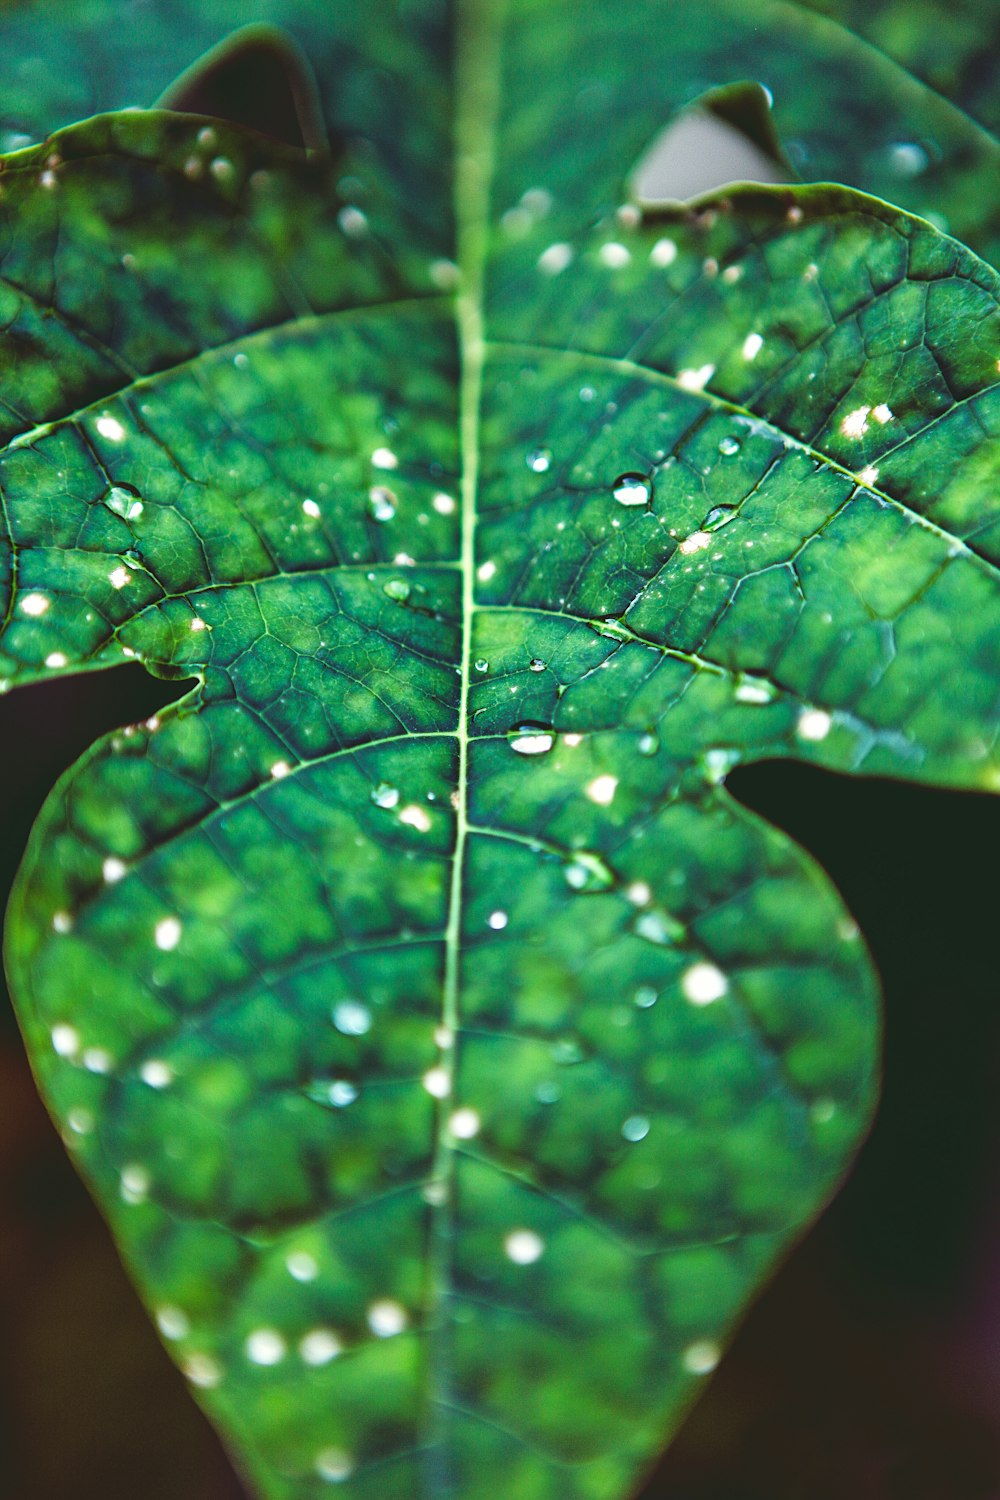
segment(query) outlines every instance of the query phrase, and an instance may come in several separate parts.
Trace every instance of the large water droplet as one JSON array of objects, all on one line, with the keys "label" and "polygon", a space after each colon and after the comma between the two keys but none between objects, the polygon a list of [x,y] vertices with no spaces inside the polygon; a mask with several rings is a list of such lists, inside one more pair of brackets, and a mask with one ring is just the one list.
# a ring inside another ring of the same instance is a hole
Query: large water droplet
[{"label": "large water droplet", "polygon": [[392,599],[403,603],[410,595],[410,584],[402,579],[392,579],[383,584],[383,593]]},{"label": "large water droplet", "polygon": [[731,522],[738,513],[738,508],[730,505],[720,505],[710,510],[703,521],[701,528],[703,532],[715,532]]},{"label": "large water droplet", "polygon": [[369,506],[374,519],[380,523],[392,520],[396,513],[396,496],[391,490],[384,486],[373,486],[369,491]]},{"label": "large water droplet", "polygon": [[391,809],[398,805],[400,798],[400,793],[398,788],[386,782],[380,782],[371,790],[370,797],[373,804],[381,808]]},{"label": "large water droplet", "polygon": [[554,734],[549,726],[526,721],[516,726],[511,733],[509,743],[512,750],[521,755],[537,755],[546,753],[552,749],[555,739]]},{"label": "large water droplet", "polygon": [[564,878],[571,889],[581,893],[594,893],[608,890],[614,883],[614,874],[601,857],[594,853],[579,850],[563,867]]},{"label": "large water droplet", "polygon": [[529,451],[525,459],[527,467],[534,473],[546,473],[552,465],[552,453],[548,448],[538,447]]},{"label": "large water droplet", "polygon": [[651,482],[644,474],[629,472],[621,475],[616,479],[612,488],[613,497],[617,502],[626,507],[645,506],[649,504],[653,491]]},{"label": "large water droplet", "polygon": [[624,1139],[632,1143],[636,1143],[642,1140],[649,1134],[650,1122],[647,1117],[640,1115],[633,1115],[626,1119],[621,1128],[621,1133]]},{"label": "large water droplet", "polygon": [[474,665],[477,672],[484,674],[489,671],[489,663],[487,659],[481,657],[476,659]]},{"label": "large water droplet", "polygon": [[658,993],[655,988],[649,985],[643,985],[638,988],[633,997],[634,1003],[637,1008],[645,1009],[650,1008],[655,1005],[658,998]]}]

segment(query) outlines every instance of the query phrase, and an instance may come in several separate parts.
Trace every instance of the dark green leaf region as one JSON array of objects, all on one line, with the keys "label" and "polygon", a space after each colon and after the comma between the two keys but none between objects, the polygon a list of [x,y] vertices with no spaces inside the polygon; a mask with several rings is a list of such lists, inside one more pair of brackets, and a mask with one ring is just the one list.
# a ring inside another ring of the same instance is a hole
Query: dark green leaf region
[{"label": "dark green leaf region", "polygon": [[40,1085],[169,1346],[259,1496],[272,1500],[494,1500],[499,1479],[510,1500],[624,1500],[671,1434],[761,1279],[832,1193],[870,1121],[878,1063],[878,986],[860,934],[824,873],[793,843],[730,798],[724,778],[740,762],[791,756],[834,770],[996,790],[1000,627],[1000,288],[995,272],[928,223],[846,188],[741,186],[687,208],[646,210],[630,196],[635,164],[664,123],[662,77],[644,58],[671,52],[657,6],[610,7],[593,23],[570,0],[466,0],[453,23],[429,3],[313,7],[339,74],[319,71],[333,154],[306,153],[219,120],[159,110],[105,114],[5,158],[0,185],[1,673],[7,686],[134,661],[190,690],[164,712],[103,739],[57,785],[35,828],[8,917],[6,962]]}]

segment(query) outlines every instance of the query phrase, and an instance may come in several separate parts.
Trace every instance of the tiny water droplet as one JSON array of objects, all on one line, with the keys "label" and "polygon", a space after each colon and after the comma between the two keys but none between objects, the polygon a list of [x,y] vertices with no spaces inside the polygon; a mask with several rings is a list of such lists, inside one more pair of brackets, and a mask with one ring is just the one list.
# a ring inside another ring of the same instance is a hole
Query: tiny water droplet
[{"label": "tiny water droplet", "polygon": [[373,804],[381,808],[392,809],[399,803],[400,795],[398,788],[386,782],[380,782],[371,790],[370,797]]},{"label": "tiny water droplet", "polygon": [[633,639],[632,633],[620,621],[613,619],[595,619],[587,622],[590,627],[599,635],[606,638],[622,641]]},{"label": "tiny water droplet", "polygon": [[651,757],[656,755],[660,748],[660,743],[658,738],[654,732],[647,732],[640,736],[637,747],[640,754],[646,757]]},{"label": "tiny water droplet", "polygon": [[553,1043],[551,1050],[551,1056],[556,1063],[568,1066],[578,1064],[584,1061],[585,1054],[579,1042],[571,1038],[566,1038]]},{"label": "tiny water droplet", "polygon": [[526,721],[516,726],[512,732],[509,740],[510,748],[520,755],[536,755],[546,753],[552,749],[556,737],[549,726]]},{"label": "tiny water droplet", "polygon": [[773,702],[777,695],[777,688],[766,679],[749,677],[743,677],[736,686],[734,695],[737,701],[750,704],[761,705]]},{"label": "tiny water droplet", "polygon": [[553,1104],[559,1101],[561,1097],[561,1091],[558,1085],[552,1081],[543,1081],[536,1086],[535,1097],[538,1102],[546,1105]]},{"label": "tiny water droplet", "polygon": [[529,670],[537,674],[546,670],[546,663],[542,660],[538,658],[533,658],[529,663]]},{"label": "tiny water droplet", "polygon": [[718,451],[724,456],[732,456],[739,452],[741,445],[738,439],[732,436],[724,436],[720,441],[718,445]]},{"label": "tiny water droplet", "polygon": [[369,491],[369,507],[374,519],[380,523],[390,521],[396,515],[396,497],[393,491],[383,486],[374,486]]},{"label": "tiny water droplet", "polygon": [[658,992],[652,986],[644,985],[638,988],[633,996],[635,1007],[643,1009],[651,1008],[655,1004],[658,998]]},{"label": "tiny water droplet", "polygon": [[142,514],[143,506],[137,490],[127,485],[114,485],[109,488],[104,497],[104,504],[115,513],[128,520],[135,520]]},{"label": "tiny water droplet", "polygon": [[347,1080],[336,1080],[329,1085],[328,1094],[329,1101],[335,1108],[345,1108],[357,1099],[359,1091],[355,1084]]},{"label": "tiny water droplet", "polygon": [[634,1115],[626,1119],[621,1128],[621,1133],[624,1139],[632,1143],[636,1143],[642,1140],[649,1134],[650,1122],[647,1117],[640,1115]]},{"label": "tiny water droplet", "polygon": [[663,910],[653,909],[642,912],[636,919],[633,925],[633,930],[637,936],[658,946],[668,946],[684,938],[684,928],[678,921]]},{"label": "tiny water droplet", "polygon": [[405,601],[410,596],[410,584],[402,579],[391,579],[383,585],[383,593],[390,598],[399,602]]},{"label": "tiny water droplet", "polygon": [[525,460],[527,467],[534,473],[546,473],[552,465],[552,453],[548,448],[538,447],[529,451]]},{"label": "tiny water droplet", "polygon": [[702,531],[710,533],[718,530],[731,522],[738,513],[738,508],[730,505],[720,505],[710,510],[702,523]]},{"label": "tiny water droplet", "polygon": [[344,1035],[359,1036],[366,1034],[370,1029],[372,1021],[371,1013],[368,1007],[357,1001],[347,1000],[338,1003],[333,1007],[332,1016],[334,1027]]},{"label": "tiny water droplet", "polygon": [[612,493],[615,500],[624,507],[647,506],[652,498],[652,485],[648,478],[641,473],[630,473],[621,474],[614,482]]},{"label": "tiny water droplet", "polygon": [[614,874],[601,857],[594,853],[582,851],[576,853],[563,867],[564,878],[571,889],[581,893],[594,893],[608,890],[614,883]]},{"label": "tiny water droplet", "polygon": [[481,657],[476,659],[474,665],[477,672],[485,674],[489,671],[489,663],[487,659]]}]

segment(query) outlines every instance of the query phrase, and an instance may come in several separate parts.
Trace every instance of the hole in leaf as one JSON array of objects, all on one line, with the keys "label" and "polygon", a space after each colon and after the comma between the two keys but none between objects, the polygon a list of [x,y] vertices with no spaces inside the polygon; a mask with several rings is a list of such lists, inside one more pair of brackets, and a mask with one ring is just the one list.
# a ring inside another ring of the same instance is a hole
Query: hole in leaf
[{"label": "hole in leaf", "polygon": [[307,150],[325,150],[328,143],[315,76],[305,54],[287,33],[268,25],[251,25],[236,32],[194,62],[156,101],[157,107],[221,119]]},{"label": "hole in leaf", "polygon": [[697,197],[740,182],[789,183],[797,178],[785,155],[772,117],[770,93],[758,83],[739,82],[707,93],[668,124],[639,160],[630,183],[632,194],[646,209]]}]

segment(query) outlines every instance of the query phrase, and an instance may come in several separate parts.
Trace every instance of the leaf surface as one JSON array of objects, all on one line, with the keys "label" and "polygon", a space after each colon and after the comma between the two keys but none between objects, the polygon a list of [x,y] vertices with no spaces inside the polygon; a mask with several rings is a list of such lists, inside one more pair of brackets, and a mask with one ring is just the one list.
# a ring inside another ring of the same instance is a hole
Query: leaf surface
[{"label": "leaf surface", "polygon": [[[528,187],[543,164],[549,177],[561,148],[572,150],[581,133],[603,142],[611,118],[616,153],[639,152],[671,116],[710,89],[750,77],[768,86],[774,98],[776,123],[804,180],[844,182],[935,220],[995,264],[1000,263],[1000,209],[982,185],[1000,179],[1000,151],[995,136],[857,35],[789,0],[762,0],[749,9],[743,0],[649,0],[581,18],[577,7],[541,0],[517,0],[511,11],[518,62],[504,81],[511,111],[544,122],[545,154],[529,165]],[[263,22],[284,28],[300,43],[315,69],[330,135],[363,150],[368,141],[411,211],[450,240],[450,197],[446,177],[433,169],[448,155],[452,9],[444,0],[408,0],[395,11],[376,0],[154,0],[61,0],[56,16],[38,0],[15,0],[0,13],[0,120],[9,150],[93,112],[154,104],[179,73],[236,27]],[[955,39],[954,6],[946,24],[920,28],[922,37]],[[990,45],[983,45],[970,70],[981,81]],[[894,12],[883,5],[872,13],[887,26]],[[373,163],[364,160],[357,170],[368,181]],[[896,50],[904,65],[911,59],[909,46]],[[843,8],[847,22],[857,21],[856,8]]]},{"label": "leaf surface", "polygon": [[723,778],[736,762],[787,754],[839,770],[997,787],[998,289],[995,273],[928,225],[846,189],[741,189],[690,214],[618,212],[652,115],[609,45],[601,149],[553,86],[548,114],[530,98],[535,30],[485,6],[465,14],[456,86],[456,240],[400,196],[430,136],[372,151],[363,200],[342,171],[221,125],[163,113],[104,116],[8,160],[1,203],[7,360],[2,369],[5,620],[1,668],[11,684],[140,658],[155,674],[194,681],[182,702],[101,742],[59,783],[37,824],[13,902],[6,949],[12,984],[41,1083],[169,1345],[263,1496],[312,1500],[336,1485],[356,1500],[486,1500],[499,1463],[517,1500],[619,1500],[669,1435],[755,1287],[841,1177],[870,1116],[877,1060],[877,985],[858,932],[826,877],[800,849],[728,797]]}]

